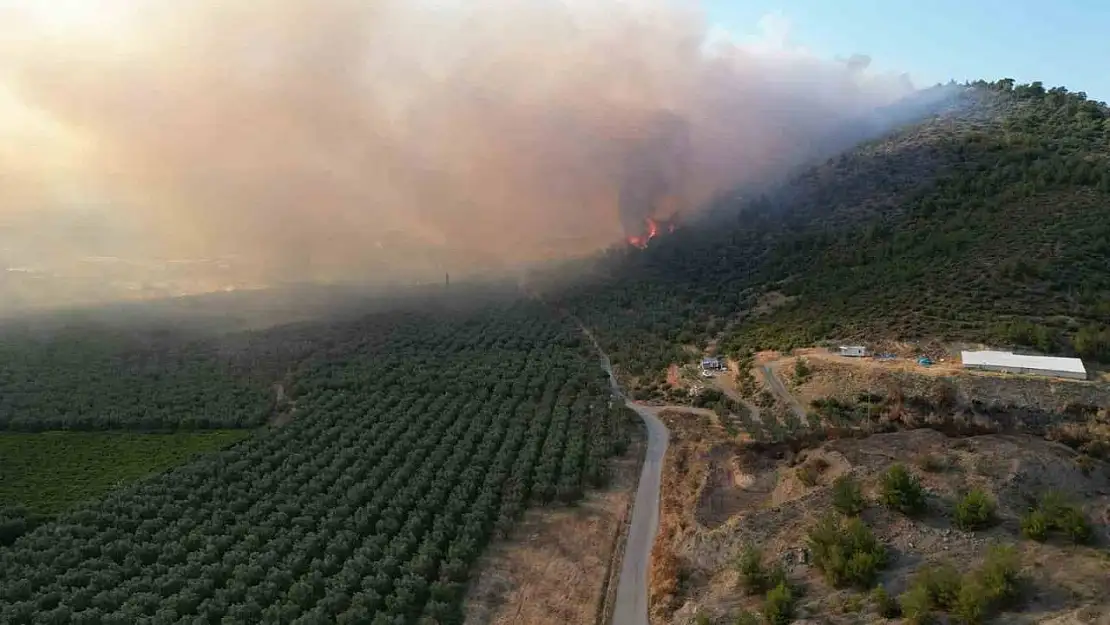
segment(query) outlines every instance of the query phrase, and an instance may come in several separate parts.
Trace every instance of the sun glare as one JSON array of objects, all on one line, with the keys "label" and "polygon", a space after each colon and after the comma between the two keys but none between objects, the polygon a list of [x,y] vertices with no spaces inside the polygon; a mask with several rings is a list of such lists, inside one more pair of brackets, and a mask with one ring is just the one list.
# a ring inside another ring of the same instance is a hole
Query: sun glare
[{"label": "sun glare", "polygon": [[0,12],[12,12],[29,18],[36,26],[44,28],[59,34],[93,34],[111,29],[119,23],[126,3],[121,3],[114,0],[0,0]]}]

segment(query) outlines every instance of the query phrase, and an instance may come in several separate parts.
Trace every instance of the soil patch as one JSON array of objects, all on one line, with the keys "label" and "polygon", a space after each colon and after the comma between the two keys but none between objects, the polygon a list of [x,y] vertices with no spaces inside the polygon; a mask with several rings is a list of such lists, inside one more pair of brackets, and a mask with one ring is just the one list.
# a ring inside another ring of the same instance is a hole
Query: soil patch
[{"label": "soil patch", "polygon": [[465,602],[465,625],[562,625],[568,623],[591,625],[598,622],[608,584],[611,564],[624,542],[618,539],[629,517],[645,445],[643,433],[638,430],[628,452],[614,463],[614,477],[608,489],[589,495],[574,507],[532,509],[527,511],[509,539],[493,544],[479,562],[477,575]]}]

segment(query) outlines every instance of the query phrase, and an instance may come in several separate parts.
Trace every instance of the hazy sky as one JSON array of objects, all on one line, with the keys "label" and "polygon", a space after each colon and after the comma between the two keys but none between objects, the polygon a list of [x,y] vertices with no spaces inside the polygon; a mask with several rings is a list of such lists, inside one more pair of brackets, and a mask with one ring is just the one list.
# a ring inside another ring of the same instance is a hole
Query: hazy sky
[{"label": "hazy sky", "polygon": [[308,0],[0,0],[0,269],[0,307],[47,293],[107,295],[112,284],[134,292],[192,291],[294,279],[432,275],[464,268],[504,268],[528,261],[588,252],[619,241],[643,225],[643,217],[695,208],[709,196],[769,177],[811,155],[824,136],[913,90],[939,80],[1004,77],[1064,85],[1101,99],[1110,98],[1110,3],[979,0],[867,3],[855,0]]},{"label": "hazy sky", "polygon": [[[465,268],[506,268],[527,261],[588,252],[619,241],[647,217],[697,206],[713,194],[765,178],[811,154],[821,137],[911,91],[903,76],[808,53],[784,38],[774,22],[766,22],[746,41],[705,47],[709,24],[688,0],[172,0],[0,0],[0,262],[9,270],[0,279],[29,293],[73,284],[44,277],[61,273],[98,292],[95,276],[121,266],[109,258],[197,260],[234,255],[216,278],[255,283],[278,280],[452,273]],[[128,265],[128,289],[178,281],[141,263]],[[176,273],[222,266],[179,262]]]},{"label": "hazy sky", "polygon": [[1105,0],[885,0],[703,0],[710,21],[740,37],[756,33],[759,20],[769,14],[788,26],[790,39],[826,58],[861,53],[871,56],[877,69],[907,71],[919,87],[939,82],[1011,77],[1021,82],[1040,80],[1048,86],[1061,85],[1075,91],[1084,91],[1093,99],[1110,101],[1110,3]]}]

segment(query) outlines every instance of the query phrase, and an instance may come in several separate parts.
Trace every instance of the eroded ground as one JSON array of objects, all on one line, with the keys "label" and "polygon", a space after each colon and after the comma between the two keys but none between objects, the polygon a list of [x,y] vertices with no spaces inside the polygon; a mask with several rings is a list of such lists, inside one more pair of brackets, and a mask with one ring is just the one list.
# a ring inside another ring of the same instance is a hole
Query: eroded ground
[{"label": "eroded ground", "polygon": [[[880,580],[893,595],[904,591],[912,574],[926,563],[953,561],[964,571],[981,560],[991,544],[1011,544],[1017,547],[1030,590],[1019,610],[1001,615],[994,622],[1102,623],[1110,614],[1110,467],[1100,461],[1090,464],[1067,446],[1030,436],[995,434],[955,438],[927,429],[878,434],[862,439],[834,440],[795,454],[785,447],[758,450],[706,433],[693,433],[676,428],[663,499],[666,531],[657,544],[662,566],[657,567],[652,600],[654,623],[691,623],[699,610],[718,623],[732,623],[742,610],[759,610],[761,597],[744,595],[736,564],[747,545],[760,545],[768,563],[783,563],[792,582],[806,590],[798,604],[798,618],[830,623],[886,623],[869,606],[866,594],[829,587],[815,569],[803,561],[807,533],[820,516],[832,510],[832,482],[848,472],[859,481],[870,504],[861,517],[887,546],[893,558]],[[1021,537],[1019,518],[1034,500],[1047,492],[1060,492],[1080,505],[1094,526],[1096,539],[1091,546],[1076,546],[1054,538],[1042,544]],[[914,520],[877,504],[880,475],[895,462],[905,463],[927,489],[929,513]],[[952,526],[951,511],[960,494],[971,488],[982,488],[998,503],[998,523],[986,531],[964,532]]]}]

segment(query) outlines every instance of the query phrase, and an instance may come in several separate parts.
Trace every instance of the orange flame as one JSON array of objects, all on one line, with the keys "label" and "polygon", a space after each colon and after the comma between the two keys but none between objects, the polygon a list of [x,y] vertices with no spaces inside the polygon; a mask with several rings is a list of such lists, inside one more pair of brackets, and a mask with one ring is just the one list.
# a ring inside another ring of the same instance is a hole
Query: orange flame
[{"label": "orange flame", "polygon": [[[650,217],[645,219],[645,224],[647,228],[646,234],[642,235],[634,235],[627,238],[628,243],[634,247],[642,249],[646,248],[649,241],[658,235],[658,225],[656,221]],[[674,228],[672,223],[670,230],[672,233]]]}]

